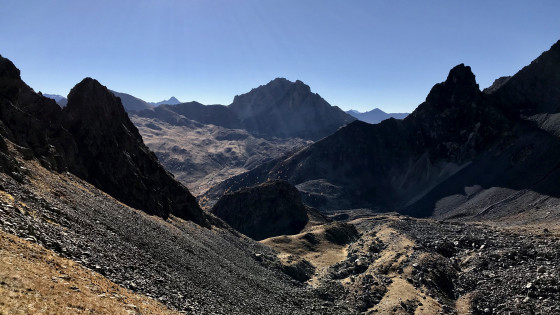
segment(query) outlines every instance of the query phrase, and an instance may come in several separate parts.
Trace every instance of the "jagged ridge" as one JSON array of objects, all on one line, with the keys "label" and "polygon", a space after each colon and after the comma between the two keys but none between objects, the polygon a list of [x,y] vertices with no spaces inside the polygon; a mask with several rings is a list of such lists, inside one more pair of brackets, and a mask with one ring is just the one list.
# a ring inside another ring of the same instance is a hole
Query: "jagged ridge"
[{"label": "jagged ridge", "polygon": [[[0,105],[1,135],[18,145],[29,159],[36,158],[48,169],[60,172],[69,171],[88,181],[125,203],[142,210],[165,218],[172,214],[208,226],[208,220],[196,202],[195,198],[162,167],[153,153],[144,145],[136,127],[131,123],[119,99],[98,82],[90,78],[85,79],[73,88],[69,95],[68,104],[63,110],[52,100],[37,94],[21,80],[19,70],[7,59],[0,57]],[[11,165],[6,160],[2,168],[9,169]]]}]

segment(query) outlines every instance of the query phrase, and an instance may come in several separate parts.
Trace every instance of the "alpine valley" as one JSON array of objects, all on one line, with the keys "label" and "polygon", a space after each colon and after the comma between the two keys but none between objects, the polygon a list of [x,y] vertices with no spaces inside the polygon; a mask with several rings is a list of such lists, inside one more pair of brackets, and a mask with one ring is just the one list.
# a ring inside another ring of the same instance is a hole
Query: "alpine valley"
[{"label": "alpine valley", "polygon": [[125,93],[114,92],[93,78],[84,78],[65,97],[36,92],[23,81],[13,62],[0,56],[0,314],[507,314],[560,314],[560,41],[514,75],[497,79],[491,87],[481,90],[469,65],[459,64],[428,92],[426,99],[410,114],[387,114],[377,109],[367,113],[345,112],[329,103],[303,82],[278,78],[234,98],[230,105],[204,105],[197,102],[182,103],[175,98],[153,104]]}]

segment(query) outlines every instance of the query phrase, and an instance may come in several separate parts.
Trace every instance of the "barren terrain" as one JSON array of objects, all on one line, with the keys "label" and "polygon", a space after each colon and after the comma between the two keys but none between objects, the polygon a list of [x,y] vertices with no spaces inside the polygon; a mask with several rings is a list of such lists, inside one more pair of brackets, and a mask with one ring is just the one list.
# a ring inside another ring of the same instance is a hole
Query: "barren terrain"
[{"label": "barren terrain", "polygon": [[[17,151],[10,149],[17,160],[19,167],[18,181],[0,172],[0,230],[37,244],[85,267],[121,286],[132,291],[157,300],[170,309],[192,314],[314,314],[323,309],[328,313],[350,313],[343,304],[325,303],[309,288],[283,273],[281,265],[273,251],[227,228],[204,228],[194,223],[172,216],[166,220],[129,207],[119,202],[87,183],[68,173],[58,174],[45,169],[35,160],[24,160]],[[81,282],[72,284],[82,291],[88,292]],[[1,296],[0,301],[6,305],[11,302],[9,297]],[[91,307],[102,303],[103,296],[96,296],[101,300],[91,302]],[[32,268],[42,269],[40,260],[33,260],[38,265]],[[2,250],[11,250],[3,245]]]},{"label": "barren terrain", "polygon": [[231,177],[250,170],[263,163],[282,156],[306,145],[311,143],[311,141],[296,138],[284,139],[266,139],[254,137],[245,130],[237,129],[232,129],[211,125],[196,124],[196,126],[182,126],[172,125],[156,119],[142,117],[132,115],[131,119],[141,133],[144,143],[157,155],[160,162],[181,182],[186,185],[193,195],[199,196],[211,187]]},{"label": "barren terrain", "polygon": [[358,240],[342,242],[340,238],[329,237],[328,226],[314,227],[299,235],[277,237],[261,241],[277,250],[280,259],[287,265],[297,263],[301,266],[305,265],[302,261],[311,264],[308,283],[314,287],[324,299],[334,301],[347,301],[358,311],[368,314],[552,314],[560,312],[560,253],[560,225],[558,221],[550,221],[547,229],[542,226],[511,226],[507,228],[499,228],[485,224],[437,221],[426,219],[416,219],[399,215],[367,215],[367,211],[344,211],[348,216],[347,223],[355,227],[360,234]]}]

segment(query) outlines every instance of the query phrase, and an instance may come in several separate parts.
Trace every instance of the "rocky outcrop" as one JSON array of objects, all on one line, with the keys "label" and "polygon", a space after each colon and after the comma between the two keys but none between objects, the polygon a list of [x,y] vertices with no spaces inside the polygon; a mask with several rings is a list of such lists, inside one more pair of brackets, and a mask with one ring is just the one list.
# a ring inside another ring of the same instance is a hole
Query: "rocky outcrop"
[{"label": "rocky outcrop", "polygon": [[298,190],[285,181],[270,181],[257,186],[247,188],[231,193],[225,194],[216,204],[212,209],[211,212],[226,222],[231,226],[242,233],[256,240],[260,240],[274,236],[296,234],[300,232],[306,225],[308,221],[307,209],[302,203]]},{"label": "rocky outcrop", "polygon": [[[95,80],[87,78],[73,88],[68,97],[68,105],[62,110],[53,100],[36,93],[21,80],[18,69],[7,59],[0,58],[0,134],[18,147],[28,159],[36,158],[49,170],[60,172],[69,171],[98,187],[122,202],[151,214],[166,218],[171,214],[208,226],[208,221],[194,198],[185,187],[176,181],[158,162],[154,154],[144,145],[136,127],[130,122],[120,100]],[[9,159],[5,159],[4,170],[11,170]]]},{"label": "rocky outcrop", "polygon": [[529,65],[522,69],[500,87],[497,91],[493,93],[497,103],[518,115],[527,116],[537,114],[550,114],[560,112],[560,103],[559,99],[560,91],[560,53],[560,40],[550,48],[550,50],[543,53]]}]

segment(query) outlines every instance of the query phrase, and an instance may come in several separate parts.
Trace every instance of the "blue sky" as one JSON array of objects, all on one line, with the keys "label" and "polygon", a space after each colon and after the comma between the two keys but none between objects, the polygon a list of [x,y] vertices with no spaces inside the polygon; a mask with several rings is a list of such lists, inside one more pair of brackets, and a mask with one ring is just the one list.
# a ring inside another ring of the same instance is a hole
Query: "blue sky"
[{"label": "blue sky", "polygon": [[460,63],[470,64],[482,89],[489,86],[495,78],[515,73],[560,39],[560,1],[395,1],[275,0],[158,0],[94,0],[66,1],[0,0],[0,54],[12,60],[21,71],[23,79],[37,91],[64,95],[84,77],[92,77],[114,90],[131,94],[148,101],[158,101],[174,95],[182,101],[194,100],[207,104],[229,104],[235,95],[244,93],[277,77],[303,81],[332,104],[345,109],[367,110],[378,107],[388,112],[409,112],[422,102],[433,85],[444,80],[452,67]]}]

